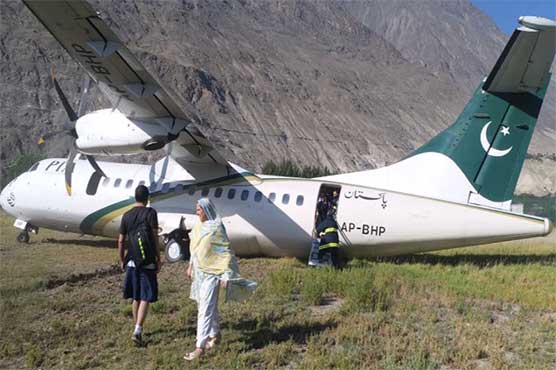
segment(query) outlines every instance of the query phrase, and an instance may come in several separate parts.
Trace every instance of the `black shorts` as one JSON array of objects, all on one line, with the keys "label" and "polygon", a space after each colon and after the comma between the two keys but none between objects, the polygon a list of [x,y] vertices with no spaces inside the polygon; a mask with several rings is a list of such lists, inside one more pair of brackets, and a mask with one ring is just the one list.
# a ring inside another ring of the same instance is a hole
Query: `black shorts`
[{"label": "black shorts", "polygon": [[127,266],[123,289],[123,298],[127,299],[131,298],[138,301],[156,302],[158,298],[158,290],[157,275],[155,270],[143,269],[135,269],[137,268]]}]

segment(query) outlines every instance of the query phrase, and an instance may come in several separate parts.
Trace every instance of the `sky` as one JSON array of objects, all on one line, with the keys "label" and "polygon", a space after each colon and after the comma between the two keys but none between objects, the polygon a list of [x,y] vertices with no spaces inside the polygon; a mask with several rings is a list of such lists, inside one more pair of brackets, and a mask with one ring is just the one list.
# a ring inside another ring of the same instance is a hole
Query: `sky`
[{"label": "sky", "polygon": [[518,17],[524,15],[529,15],[540,16],[554,20],[556,17],[556,0],[470,0],[474,5],[490,16],[493,20],[504,33],[510,35],[516,27]]}]

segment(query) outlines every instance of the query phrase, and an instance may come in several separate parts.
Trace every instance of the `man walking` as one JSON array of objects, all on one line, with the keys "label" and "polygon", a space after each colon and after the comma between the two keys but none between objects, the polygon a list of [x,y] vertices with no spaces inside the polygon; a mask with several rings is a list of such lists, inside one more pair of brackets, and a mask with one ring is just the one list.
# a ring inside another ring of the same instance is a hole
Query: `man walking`
[{"label": "man walking", "polygon": [[157,301],[158,291],[157,274],[160,270],[161,263],[160,258],[160,249],[157,235],[158,227],[158,222],[156,210],[146,206],[149,199],[149,189],[143,185],[139,185],[135,191],[135,206],[123,215],[120,227],[118,246],[121,268],[126,271],[123,289],[123,299],[133,298],[132,309],[135,326],[132,337],[133,342],[138,346],[142,346],[142,328],[148,312],[149,303]]}]

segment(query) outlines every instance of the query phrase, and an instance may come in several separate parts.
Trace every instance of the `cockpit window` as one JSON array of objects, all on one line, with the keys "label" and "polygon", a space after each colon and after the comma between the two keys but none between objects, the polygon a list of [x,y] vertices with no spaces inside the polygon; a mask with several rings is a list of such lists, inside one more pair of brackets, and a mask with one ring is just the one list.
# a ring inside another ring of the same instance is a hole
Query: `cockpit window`
[{"label": "cockpit window", "polygon": [[41,162],[36,162],[36,163],[32,165],[30,169],[27,171],[30,172],[35,171],[38,167],[40,163]]}]

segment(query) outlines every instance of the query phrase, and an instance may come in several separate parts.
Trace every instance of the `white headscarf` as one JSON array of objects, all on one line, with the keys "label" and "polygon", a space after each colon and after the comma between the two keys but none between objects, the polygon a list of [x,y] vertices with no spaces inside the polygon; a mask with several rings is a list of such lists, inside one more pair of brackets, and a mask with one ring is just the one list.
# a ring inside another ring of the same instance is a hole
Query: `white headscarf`
[{"label": "white headscarf", "polygon": [[202,233],[204,235],[216,229],[221,228],[221,232],[227,237],[227,233],[223,224],[221,218],[216,209],[216,208],[210,199],[205,197],[199,199],[198,203],[203,210],[206,216],[207,216],[207,220],[203,222]]}]

